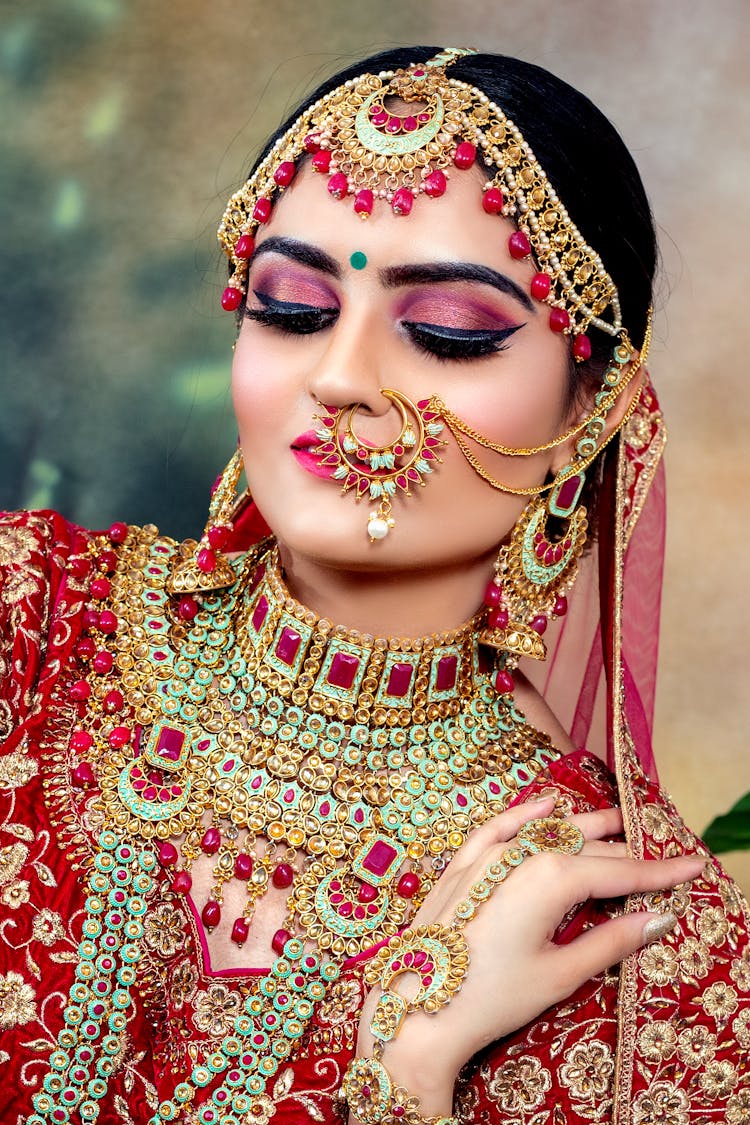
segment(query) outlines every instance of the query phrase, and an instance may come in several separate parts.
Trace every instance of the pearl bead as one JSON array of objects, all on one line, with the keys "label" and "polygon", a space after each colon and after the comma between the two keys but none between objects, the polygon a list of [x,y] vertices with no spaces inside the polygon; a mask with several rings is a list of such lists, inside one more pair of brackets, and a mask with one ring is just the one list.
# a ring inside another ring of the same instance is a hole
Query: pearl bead
[{"label": "pearl bead", "polygon": [[368,522],[367,528],[371,541],[380,540],[385,538],[388,534],[390,529],[387,521],[377,517],[373,517]]}]

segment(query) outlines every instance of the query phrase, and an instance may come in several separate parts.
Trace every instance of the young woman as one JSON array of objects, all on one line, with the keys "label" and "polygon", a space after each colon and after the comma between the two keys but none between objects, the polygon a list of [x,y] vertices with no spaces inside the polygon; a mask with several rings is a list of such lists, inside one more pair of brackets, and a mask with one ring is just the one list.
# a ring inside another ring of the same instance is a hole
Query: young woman
[{"label": "young woman", "polygon": [[[178,545],[152,527],[83,532],[52,513],[11,513],[0,526],[2,793],[0,1024],[7,1122],[366,1122],[672,1122],[749,1121],[750,971],[747,904],[687,831],[654,780],[649,740],[662,539],[661,418],[646,372],[655,248],[649,209],[636,170],[614,129],[586,99],[539,68],[501,57],[420,47],[373,57],[326,83],[283,125],[227,208],[219,233],[232,273],[221,303],[240,317],[232,376],[240,446],[216,486],[203,539]],[[243,463],[250,491],[234,498]]]}]

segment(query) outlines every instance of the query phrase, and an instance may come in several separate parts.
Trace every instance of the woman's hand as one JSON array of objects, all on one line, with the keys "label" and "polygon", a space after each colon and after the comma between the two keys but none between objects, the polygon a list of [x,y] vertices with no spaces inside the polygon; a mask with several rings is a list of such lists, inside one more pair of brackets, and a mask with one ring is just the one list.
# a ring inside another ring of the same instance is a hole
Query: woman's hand
[{"label": "woman's hand", "polygon": [[[633,893],[667,889],[698,876],[707,861],[700,856],[644,861],[627,858],[624,844],[605,842],[623,831],[620,810],[608,809],[569,818],[584,833],[585,843],[577,855],[544,852],[528,856],[480,906],[463,931],[470,957],[468,972],[457,995],[436,1013],[413,1012],[407,1016],[397,1037],[385,1047],[384,1061],[394,1080],[422,1099],[423,1114],[449,1114],[456,1075],[463,1064],[481,1048],[523,1026],[549,1007],[572,994],[580,985],[660,935],[671,918],[651,913],[631,913],[595,926],[563,946],[551,940],[564,917],[575,905],[590,899],[615,899]],[[524,822],[551,814],[553,797],[508,810],[474,831],[447,867],[412,922],[412,927],[434,923],[450,925],[457,905],[468,896],[469,888],[481,879],[489,863],[501,857]],[[373,1041],[368,1025],[381,990],[374,988],[364,1004],[357,1049],[359,1055],[372,1054]],[[398,988],[405,996],[412,977],[403,976]]]}]

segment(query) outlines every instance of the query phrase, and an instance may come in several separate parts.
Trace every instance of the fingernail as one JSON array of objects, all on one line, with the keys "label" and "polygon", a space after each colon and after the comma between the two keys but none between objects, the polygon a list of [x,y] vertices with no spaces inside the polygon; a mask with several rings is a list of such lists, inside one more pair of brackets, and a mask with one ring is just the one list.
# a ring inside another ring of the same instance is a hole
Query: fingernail
[{"label": "fingernail", "polygon": [[671,931],[676,926],[678,919],[674,913],[667,912],[652,919],[644,926],[643,935],[645,943],[650,943],[658,940]]}]

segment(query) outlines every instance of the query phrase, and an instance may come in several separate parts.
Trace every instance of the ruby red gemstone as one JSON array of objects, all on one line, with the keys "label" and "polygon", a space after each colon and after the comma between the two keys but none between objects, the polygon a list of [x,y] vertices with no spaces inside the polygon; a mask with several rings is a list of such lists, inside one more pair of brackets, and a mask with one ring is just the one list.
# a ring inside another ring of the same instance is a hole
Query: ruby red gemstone
[{"label": "ruby red gemstone", "polygon": [[396,698],[403,698],[408,694],[414,670],[413,665],[406,663],[394,663],[391,668],[386,689],[387,694]]},{"label": "ruby red gemstone", "polygon": [[238,239],[234,249],[235,257],[242,259],[249,259],[253,254],[255,247],[255,241],[252,235],[248,233],[243,233]]},{"label": "ruby red gemstone", "polygon": [[78,641],[75,647],[76,656],[83,661],[87,661],[91,659],[96,651],[96,647],[94,642],[91,638],[85,637]]},{"label": "ruby red gemstone", "polygon": [[206,854],[212,855],[219,851],[221,843],[221,836],[219,830],[214,827],[210,827],[205,832],[201,840],[201,850]]},{"label": "ruby red gemstone", "polygon": [[105,650],[100,650],[95,655],[92,662],[92,666],[95,671],[100,674],[106,674],[110,672],[114,663],[112,654]]},{"label": "ruby red gemstone", "polygon": [[362,189],[355,194],[354,203],[354,209],[360,216],[364,217],[369,216],[372,212],[374,204],[374,199],[373,192],[369,189]]},{"label": "ruby red gemstone", "polygon": [[257,201],[253,209],[252,217],[258,222],[263,224],[267,223],[270,217],[272,209],[272,203],[268,198],[261,197]]},{"label": "ruby red gemstone", "polygon": [[476,146],[469,142],[462,142],[457,147],[454,157],[455,166],[461,169],[467,169],[473,165],[476,157]]},{"label": "ruby red gemstone", "polygon": [[499,694],[509,694],[513,692],[515,686],[512,676],[505,670],[499,670],[495,677],[495,687]]},{"label": "ruby red gemstone", "polygon": [[76,578],[80,580],[86,577],[90,569],[90,564],[88,559],[84,558],[72,558],[68,564],[67,570]]},{"label": "ruby red gemstone", "polygon": [[239,853],[235,860],[234,869],[234,873],[236,877],[243,880],[247,880],[251,876],[253,869],[253,860],[252,856],[246,853]]},{"label": "ruby red gemstone", "polygon": [[74,785],[81,788],[86,787],[92,784],[94,780],[94,773],[91,764],[87,762],[82,762],[72,771],[72,780]]},{"label": "ruby red gemstone", "polygon": [[498,606],[492,609],[488,617],[488,625],[490,629],[496,629],[503,630],[508,627],[509,619],[509,614],[507,609]]},{"label": "ruby red gemstone", "polygon": [[180,618],[185,621],[193,621],[199,610],[199,606],[196,600],[192,596],[188,595],[181,598],[178,604],[177,611]]},{"label": "ruby red gemstone", "polygon": [[304,138],[303,144],[307,152],[313,154],[319,151],[320,147],[320,143],[316,136],[309,134]]},{"label": "ruby red gemstone", "polygon": [[274,172],[273,179],[280,186],[285,187],[289,185],[295,176],[296,170],[296,164],[292,161],[284,161],[278,165]]},{"label": "ruby red gemstone", "polygon": [[72,684],[69,690],[69,695],[74,701],[81,702],[86,701],[89,697],[91,693],[91,689],[88,683],[83,679]]},{"label": "ruby red gemstone", "polygon": [[514,231],[510,236],[508,242],[508,246],[511,257],[516,260],[520,260],[528,257],[531,253],[531,245],[527,235],[522,231]]},{"label": "ruby red gemstone", "polygon": [[558,595],[555,600],[552,611],[553,615],[557,617],[564,616],[567,612],[568,607],[567,598],[563,595]]},{"label": "ruby red gemstone", "polygon": [[321,149],[313,155],[311,163],[315,171],[321,173],[328,173],[331,162],[331,151]]},{"label": "ruby red gemstone", "polygon": [[292,935],[284,929],[279,929],[274,933],[271,944],[273,949],[277,954],[281,955],[287,942]]},{"label": "ruby red gemstone", "polygon": [[205,547],[198,551],[196,559],[197,565],[200,571],[209,575],[216,567],[217,561],[215,553],[212,549]]},{"label": "ruby red gemstone", "polygon": [[179,856],[176,846],[169,841],[165,841],[159,846],[158,857],[160,864],[165,867],[171,867],[176,864]]},{"label": "ruby red gemstone", "polygon": [[408,188],[402,187],[395,192],[391,204],[394,214],[399,215],[407,215],[411,212],[414,201],[414,197],[412,193]]},{"label": "ruby red gemstone", "polygon": [[114,634],[117,630],[118,624],[118,620],[115,614],[107,610],[102,610],[99,616],[99,627],[100,631],[106,634]]},{"label": "ruby red gemstone", "polygon": [[553,307],[550,311],[549,325],[553,332],[563,332],[569,327],[570,319],[567,310],[557,307]]},{"label": "ruby red gemstone", "polygon": [[155,751],[157,755],[170,761],[178,761],[184,744],[185,736],[184,732],[178,729],[167,726],[163,726],[160,731]]},{"label": "ruby red gemstone", "polygon": [[116,569],[117,561],[117,557],[114,551],[110,550],[103,550],[97,557],[97,565],[100,570],[105,573],[111,573]]},{"label": "ruby red gemstone", "polygon": [[497,214],[501,212],[504,205],[504,200],[502,192],[497,188],[492,187],[483,194],[483,209],[489,214]]},{"label": "ruby red gemstone", "polygon": [[348,691],[353,685],[360,662],[359,658],[350,654],[342,653],[335,653],[326,680],[332,685]]},{"label": "ruby red gemstone", "polygon": [[209,528],[207,535],[209,546],[215,550],[222,550],[226,545],[229,539],[231,532],[231,528],[224,525],[215,525]]},{"label": "ruby red gemstone", "polygon": [[573,347],[573,353],[574,357],[580,360],[585,361],[591,357],[592,351],[591,341],[585,334],[580,334],[575,337]]},{"label": "ruby red gemstone", "polygon": [[423,181],[424,192],[430,197],[436,198],[441,196],[445,193],[447,186],[447,179],[444,173],[438,169],[429,174]]},{"label": "ruby red gemstone", "polygon": [[201,918],[204,925],[209,931],[214,928],[221,922],[221,906],[216,900],[209,900],[205,905],[201,913]]},{"label": "ruby red gemstone", "polygon": [[580,474],[575,474],[564,481],[559,489],[556,500],[556,505],[559,510],[563,512],[568,511],[574,502],[577,492],[581,485],[581,478]]},{"label": "ruby red gemstone", "polygon": [[75,752],[84,753],[93,745],[93,737],[88,731],[78,730],[72,734],[70,742],[71,747]]},{"label": "ruby red gemstone", "polygon": [[367,883],[362,883],[360,886],[357,897],[359,902],[367,904],[375,900],[378,893],[377,888]]},{"label": "ruby red gemstone", "polygon": [[259,631],[267,615],[269,608],[269,603],[263,594],[259,599],[254,611],[252,618],[252,623],[255,630]]},{"label": "ruby red gemstone", "polygon": [[396,888],[398,894],[405,898],[412,898],[419,890],[421,885],[421,881],[418,875],[413,872],[406,872],[399,878]]},{"label": "ruby red gemstone", "polygon": [[530,623],[530,628],[541,635],[546,631],[548,623],[546,615],[539,614],[534,616]]},{"label": "ruby red gemstone", "polygon": [[172,881],[172,887],[174,891],[185,894],[189,893],[192,887],[192,877],[188,871],[182,870],[176,873]]},{"label": "ruby red gemstone", "polygon": [[296,631],[289,627],[283,627],[275,652],[279,660],[291,667],[296,657],[301,644],[301,635]]},{"label": "ruby red gemstone", "polygon": [[110,541],[117,544],[121,543],[126,539],[128,532],[128,528],[126,524],[118,521],[112,524],[109,529],[108,534]]},{"label": "ruby red gemstone", "polygon": [[242,302],[243,294],[241,290],[232,286],[224,288],[221,298],[221,306],[226,311],[235,311]]},{"label": "ruby red gemstone", "polygon": [[116,726],[110,733],[108,739],[109,745],[114,749],[119,749],[126,745],[130,740],[131,736],[131,732],[129,728],[122,726]]},{"label": "ruby red gemstone", "polygon": [[241,917],[236,919],[233,925],[231,935],[231,940],[236,944],[240,946],[244,944],[249,934],[249,923],[245,918]]},{"label": "ruby red gemstone", "polygon": [[86,629],[90,631],[98,627],[99,615],[98,611],[90,607],[84,611],[83,618],[83,623]]},{"label": "ruby red gemstone", "polygon": [[109,579],[102,577],[94,579],[91,583],[90,588],[91,595],[95,598],[100,600],[108,597],[111,591],[111,583]]},{"label": "ruby red gemstone", "polygon": [[288,888],[292,883],[294,879],[294,870],[289,864],[283,863],[278,863],[275,868],[272,875],[272,881],[274,886],[280,889]]},{"label": "ruby red gemstone", "polygon": [[362,867],[377,877],[383,877],[398,855],[398,851],[384,840],[376,840],[372,845],[362,861]]},{"label": "ruby red gemstone", "polygon": [[456,684],[458,665],[458,658],[455,656],[447,656],[440,659],[438,662],[435,686],[438,691],[446,691],[452,689]]},{"label": "ruby red gemstone", "polygon": [[502,599],[502,586],[492,580],[485,589],[483,599],[485,607],[493,607],[499,605]]},{"label": "ruby red gemstone", "polygon": [[538,300],[543,300],[549,295],[551,284],[551,280],[549,276],[542,272],[537,272],[534,276],[531,282],[530,289],[531,295]]},{"label": "ruby red gemstone", "polygon": [[328,180],[327,189],[332,196],[337,199],[343,198],[348,192],[348,181],[345,174],[338,172],[332,175]]}]

